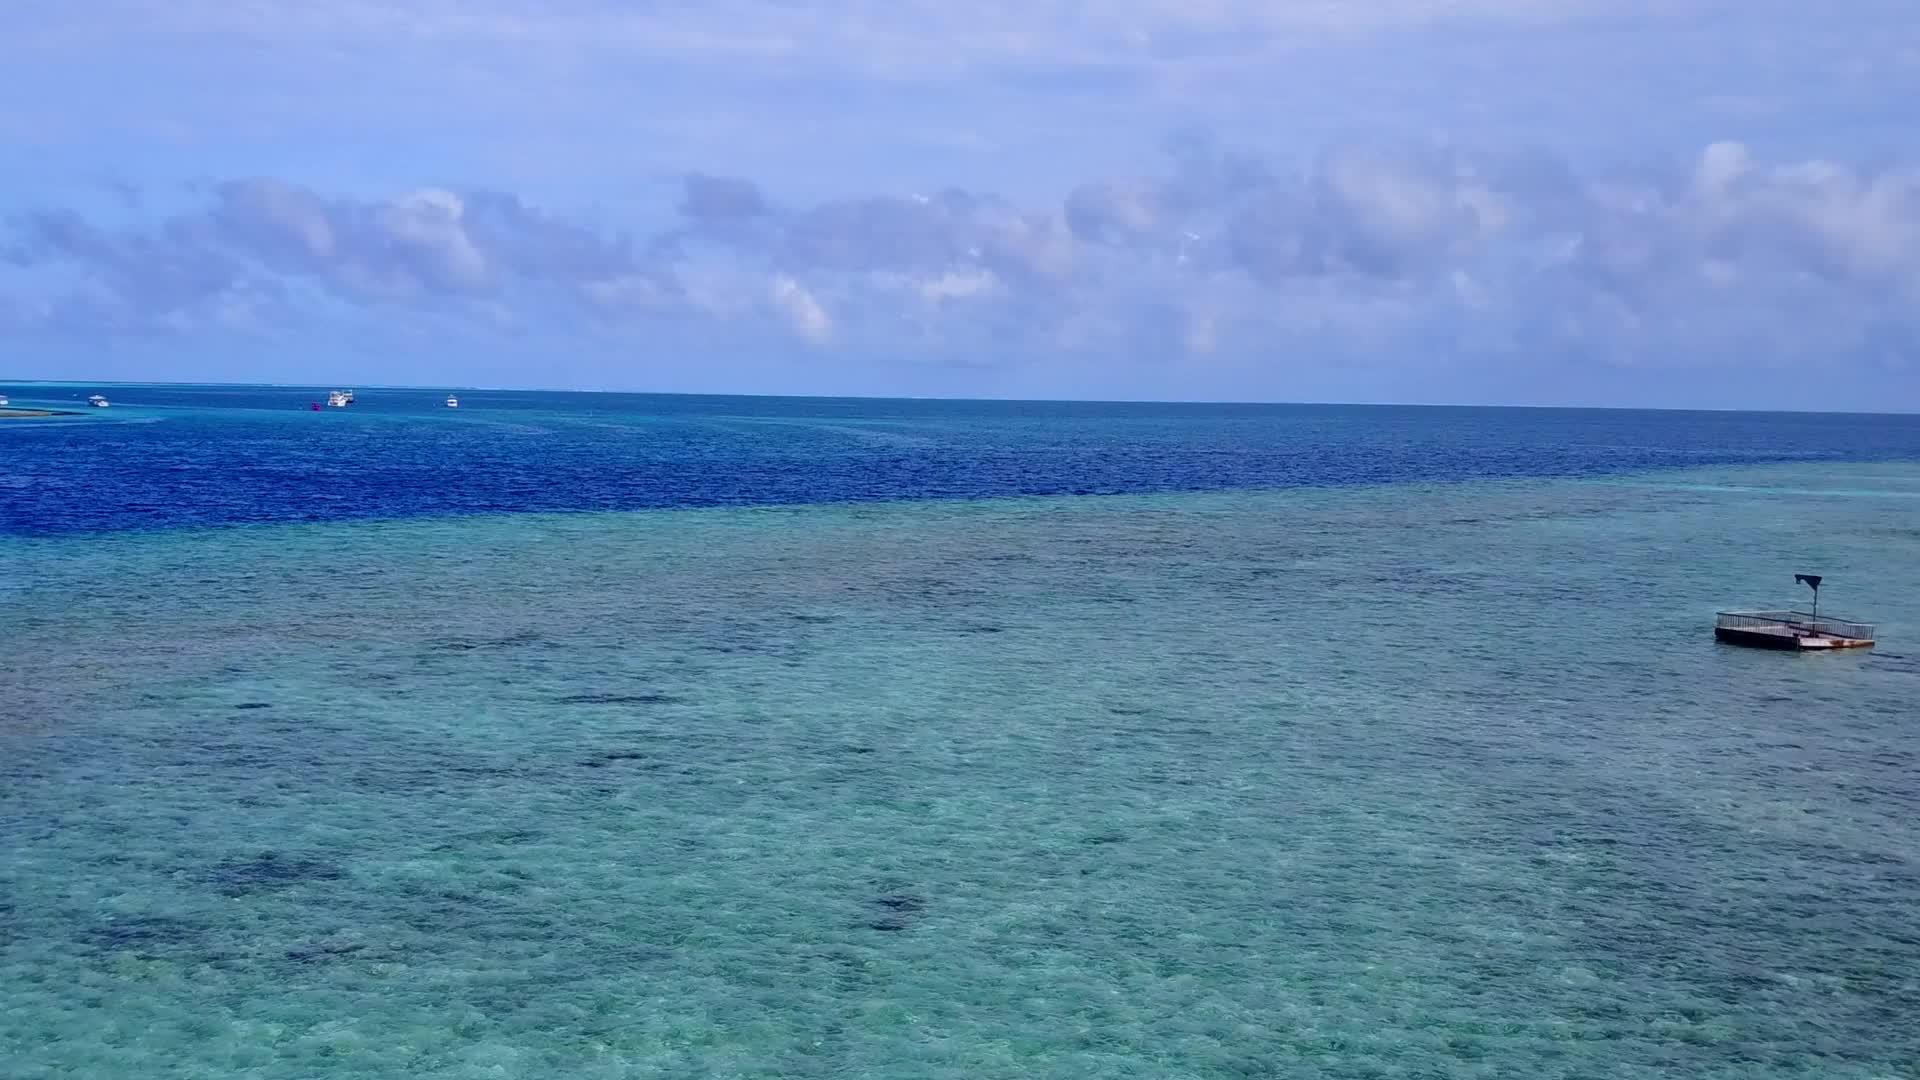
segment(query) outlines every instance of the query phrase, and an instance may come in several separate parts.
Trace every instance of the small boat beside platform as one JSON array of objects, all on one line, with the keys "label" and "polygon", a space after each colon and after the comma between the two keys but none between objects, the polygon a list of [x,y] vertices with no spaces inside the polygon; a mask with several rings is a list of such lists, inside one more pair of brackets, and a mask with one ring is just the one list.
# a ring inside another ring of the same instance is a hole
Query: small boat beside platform
[{"label": "small boat beside platform", "polygon": [[1730,644],[1770,649],[1804,651],[1870,647],[1874,645],[1875,625],[1852,620],[1820,615],[1818,611],[1819,590],[1823,579],[1820,575],[1795,574],[1796,583],[1808,585],[1813,591],[1813,611],[1781,610],[1726,611],[1716,613],[1715,639]]}]

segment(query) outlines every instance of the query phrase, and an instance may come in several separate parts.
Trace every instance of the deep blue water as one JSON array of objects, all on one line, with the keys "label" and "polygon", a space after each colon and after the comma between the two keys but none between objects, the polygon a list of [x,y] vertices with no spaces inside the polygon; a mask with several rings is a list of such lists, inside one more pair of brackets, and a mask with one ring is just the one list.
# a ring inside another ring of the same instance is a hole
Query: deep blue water
[{"label": "deep blue water", "polygon": [[[1365,406],[1066,403],[721,397],[498,391],[463,391],[459,411],[444,409],[442,393],[416,389],[361,389],[350,409],[309,410],[325,388],[135,385],[104,387],[1,385],[17,405],[76,409],[73,418],[0,422],[0,532],[20,535],[187,525],[492,513],[1042,495],[1142,493],[1609,474],[1679,466],[1802,460],[1855,461],[1920,458],[1920,416]],[[83,399],[99,388],[115,402],[110,410],[87,410]]]}]

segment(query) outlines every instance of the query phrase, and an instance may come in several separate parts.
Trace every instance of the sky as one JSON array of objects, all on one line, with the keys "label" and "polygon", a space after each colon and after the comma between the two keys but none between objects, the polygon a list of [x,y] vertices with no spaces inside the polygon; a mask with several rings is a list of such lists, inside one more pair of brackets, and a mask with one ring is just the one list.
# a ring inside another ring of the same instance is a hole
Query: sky
[{"label": "sky", "polygon": [[0,378],[498,386],[707,392],[1920,410],[1920,146],[1910,132],[1920,89],[1920,18],[1909,0],[1261,0],[774,2],[770,0],[8,0],[0,25]]}]

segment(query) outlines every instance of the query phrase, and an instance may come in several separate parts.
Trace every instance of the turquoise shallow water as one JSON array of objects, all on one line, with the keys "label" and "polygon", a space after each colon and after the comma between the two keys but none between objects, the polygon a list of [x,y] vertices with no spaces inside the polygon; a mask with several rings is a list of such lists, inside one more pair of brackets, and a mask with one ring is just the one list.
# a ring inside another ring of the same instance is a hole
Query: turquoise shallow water
[{"label": "turquoise shallow water", "polygon": [[[1920,466],[1825,464],[1461,485],[360,522],[0,539],[0,1074],[6,1076],[1905,1077],[1920,1058],[1920,709]],[[1792,602],[1794,570],[1829,574],[1828,606],[1882,626],[1873,653],[1800,658],[1712,643],[1714,608]]]}]

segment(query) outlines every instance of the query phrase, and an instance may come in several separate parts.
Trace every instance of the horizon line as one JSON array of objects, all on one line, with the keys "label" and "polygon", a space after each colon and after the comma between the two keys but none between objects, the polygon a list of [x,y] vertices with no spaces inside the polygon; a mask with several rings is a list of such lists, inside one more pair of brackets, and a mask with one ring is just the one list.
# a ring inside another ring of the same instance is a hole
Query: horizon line
[{"label": "horizon line", "polygon": [[[1701,413],[1759,413],[1766,414],[1895,417],[1920,416],[1920,409],[1899,411],[1678,406],[1591,405],[1413,401],[1366,401],[1143,398],[1070,398],[876,394],[774,393],[597,389],[555,387],[361,383],[350,387],[343,383],[335,387],[444,393],[448,392],[592,394],[692,398],[726,398],[816,401],[899,401],[1058,405],[1181,405],[1227,407],[1280,407],[1293,406],[1382,408],[1484,409]],[[0,375],[0,385],[64,387],[208,387],[315,390],[330,384],[310,383],[148,380],[11,379]]]}]

